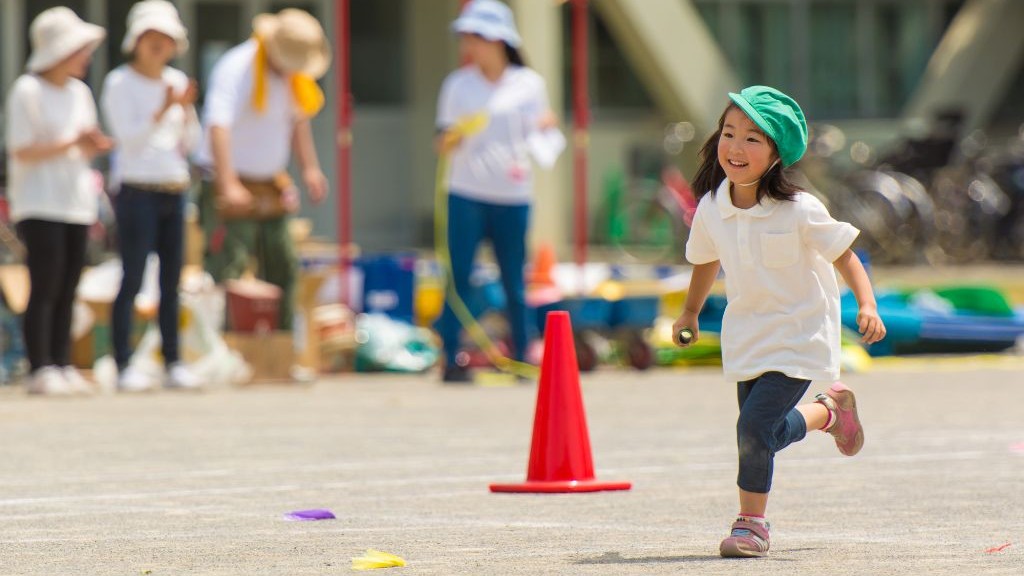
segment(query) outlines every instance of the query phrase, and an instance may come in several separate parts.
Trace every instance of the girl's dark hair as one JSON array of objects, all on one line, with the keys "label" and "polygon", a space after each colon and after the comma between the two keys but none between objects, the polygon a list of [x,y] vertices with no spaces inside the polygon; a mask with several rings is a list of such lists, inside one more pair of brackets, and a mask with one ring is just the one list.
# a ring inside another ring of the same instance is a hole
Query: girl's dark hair
[{"label": "girl's dark hair", "polygon": [[[726,175],[718,160],[717,149],[723,128],[725,118],[727,113],[732,109],[740,110],[734,103],[730,103],[723,112],[718,122],[718,128],[705,142],[699,152],[699,159],[700,163],[693,182],[693,188],[698,202],[707,194],[714,195]],[[757,201],[760,202],[765,196],[782,201],[793,201],[794,195],[802,190],[786,176],[786,170],[782,168],[781,164],[777,164],[772,167],[761,177],[757,190]],[[775,142],[766,137],[777,157],[778,153]]]},{"label": "girl's dark hair", "polygon": [[527,65],[523,56],[520,50],[508,44],[503,42],[506,58],[510,64],[518,66],[526,67]]}]

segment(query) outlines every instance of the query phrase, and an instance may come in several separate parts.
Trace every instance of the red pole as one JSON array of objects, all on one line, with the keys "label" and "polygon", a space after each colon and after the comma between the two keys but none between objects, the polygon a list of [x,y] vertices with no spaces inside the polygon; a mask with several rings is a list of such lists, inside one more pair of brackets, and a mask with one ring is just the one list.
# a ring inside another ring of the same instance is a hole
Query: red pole
[{"label": "red pole", "polygon": [[572,94],[574,125],[573,134],[574,156],[574,238],[575,242],[574,253],[576,263],[581,269],[586,260],[587,240],[587,175],[589,135],[588,54],[587,0],[572,0]]},{"label": "red pole", "polygon": [[351,196],[352,98],[350,84],[350,0],[335,0],[335,21],[336,43],[335,68],[336,91],[338,100],[338,110],[336,125],[336,173],[338,193],[337,204],[338,213],[337,234],[339,249],[340,281],[340,301],[346,305],[350,303],[348,284],[349,270],[351,263]]}]

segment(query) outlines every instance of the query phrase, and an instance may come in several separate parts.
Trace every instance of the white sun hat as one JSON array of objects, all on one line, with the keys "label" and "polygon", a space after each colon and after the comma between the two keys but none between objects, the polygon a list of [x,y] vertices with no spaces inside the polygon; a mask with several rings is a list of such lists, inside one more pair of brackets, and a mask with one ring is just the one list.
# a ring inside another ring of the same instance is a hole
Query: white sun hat
[{"label": "white sun hat", "polygon": [[455,33],[475,34],[492,41],[501,41],[516,49],[520,47],[522,42],[516,28],[512,11],[507,5],[497,0],[473,0],[464,6],[459,16],[452,24],[451,28]]},{"label": "white sun hat", "polygon": [[127,17],[127,31],[121,47],[123,53],[128,54],[133,52],[140,37],[147,31],[152,30],[167,35],[175,41],[178,55],[185,53],[189,46],[188,33],[175,6],[166,0],[144,0],[132,6]]},{"label": "white sun hat", "polygon": [[61,6],[45,10],[34,19],[29,29],[32,52],[26,64],[26,69],[32,73],[45,72],[83,48],[94,50],[106,38],[106,30],[100,26],[82,21],[70,8]]}]

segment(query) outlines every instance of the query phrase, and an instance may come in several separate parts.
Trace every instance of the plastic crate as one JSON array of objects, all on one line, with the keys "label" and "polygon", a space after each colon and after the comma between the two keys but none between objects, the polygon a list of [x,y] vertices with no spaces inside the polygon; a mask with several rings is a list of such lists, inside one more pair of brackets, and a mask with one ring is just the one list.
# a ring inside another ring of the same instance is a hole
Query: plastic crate
[{"label": "plastic crate", "polygon": [[610,327],[612,302],[599,298],[582,297],[578,298],[565,299],[554,303],[542,305],[536,309],[538,328],[542,333],[545,327],[547,313],[551,311],[567,311],[570,316],[572,326],[574,330],[593,329],[604,329]]},{"label": "plastic crate", "polygon": [[612,303],[609,323],[611,327],[636,328],[642,328],[651,327],[658,315],[660,300],[658,296],[644,296],[642,297],[627,297]]}]

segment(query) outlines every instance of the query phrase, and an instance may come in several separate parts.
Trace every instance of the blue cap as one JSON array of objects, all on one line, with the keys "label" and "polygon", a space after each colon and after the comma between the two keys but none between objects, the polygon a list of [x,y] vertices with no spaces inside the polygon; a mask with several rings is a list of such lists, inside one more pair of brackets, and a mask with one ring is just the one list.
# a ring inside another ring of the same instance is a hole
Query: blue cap
[{"label": "blue cap", "polygon": [[459,16],[453,23],[451,27],[454,32],[459,33],[475,34],[492,41],[501,41],[514,48],[519,48],[522,42],[515,25],[512,11],[507,5],[497,0],[472,0],[464,6]]}]

